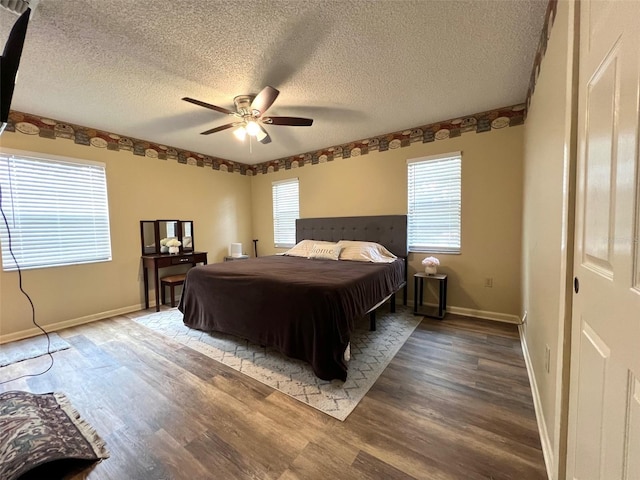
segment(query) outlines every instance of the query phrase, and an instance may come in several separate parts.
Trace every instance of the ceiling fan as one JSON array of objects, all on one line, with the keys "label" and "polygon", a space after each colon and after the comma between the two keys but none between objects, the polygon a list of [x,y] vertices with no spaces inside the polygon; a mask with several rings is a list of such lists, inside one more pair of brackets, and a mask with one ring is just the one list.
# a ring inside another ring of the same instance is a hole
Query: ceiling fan
[{"label": "ceiling fan", "polygon": [[244,140],[247,135],[254,137],[263,144],[268,144],[272,140],[262,125],[305,126],[312,126],[313,119],[296,117],[266,116],[265,113],[274,102],[279,94],[278,90],[270,86],[265,86],[255,97],[251,95],[242,95],[234,97],[235,111],[203,102],[189,97],[182,98],[182,100],[235,117],[237,121],[201,132],[202,135],[207,135],[235,127],[234,134],[239,140]]}]

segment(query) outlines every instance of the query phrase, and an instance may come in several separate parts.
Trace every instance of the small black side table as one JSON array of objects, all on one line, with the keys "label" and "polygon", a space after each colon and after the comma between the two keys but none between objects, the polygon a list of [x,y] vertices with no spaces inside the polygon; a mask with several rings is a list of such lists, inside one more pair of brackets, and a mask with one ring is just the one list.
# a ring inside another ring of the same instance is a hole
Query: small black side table
[{"label": "small black side table", "polygon": [[[446,311],[447,283],[447,275],[443,274],[436,274],[430,275],[423,272],[414,273],[414,315],[421,315],[440,319],[444,318]],[[439,287],[438,300],[438,307],[423,307],[424,283],[425,279],[428,281],[437,281]]]}]

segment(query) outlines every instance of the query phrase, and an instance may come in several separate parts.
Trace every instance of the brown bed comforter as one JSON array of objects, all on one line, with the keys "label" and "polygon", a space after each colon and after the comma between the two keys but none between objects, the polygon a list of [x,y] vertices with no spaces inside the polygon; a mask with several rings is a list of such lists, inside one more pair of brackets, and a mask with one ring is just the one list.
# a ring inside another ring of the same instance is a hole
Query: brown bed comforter
[{"label": "brown bed comforter", "polygon": [[356,321],[382,300],[399,289],[404,283],[404,264],[400,259],[390,264],[377,264],[364,262],[323,260],[284,256],[267,256],[252,259],[198,266],[188,271],[179,307],[184,316],[185,325],[200,330],[221,332],[235,335],[259,344],[273,347],[288,356],[309,362],[320,379],[346,379],[347,369],[343,357]]}]

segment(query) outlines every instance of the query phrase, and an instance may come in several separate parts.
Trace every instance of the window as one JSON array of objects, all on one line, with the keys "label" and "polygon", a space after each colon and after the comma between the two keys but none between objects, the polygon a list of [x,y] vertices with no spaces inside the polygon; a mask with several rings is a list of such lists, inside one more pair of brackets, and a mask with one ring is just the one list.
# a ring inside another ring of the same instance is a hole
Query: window
[{"label": "window", "polygon": [[[77,163],[60,159],[38,158],[0,153],[0,179],[2,207],[10,229],[12,251],[20,267],[26,269],[95,262],[111,260],[111,251],[105,169],[104,164],[92,163]],[[3,270],[16,270],[16,265],[9,250],[9,237],[4,221],[0,220],[0,240],[2,244]]]},{"label": "window", "polygon": [[461,152],[455,152],[450,154],[434,156],[408,161],[408,235],[409,251],[418,252],[443,253],[460,253],[461,209]]},{"label": "window", "polygon": [[296,233],[295,220],[299,218],[299,185],[297,178],[272,183],[273,198],[274,243],[276,247],[285,247],[289,248],[295,245],[296,237]]}]

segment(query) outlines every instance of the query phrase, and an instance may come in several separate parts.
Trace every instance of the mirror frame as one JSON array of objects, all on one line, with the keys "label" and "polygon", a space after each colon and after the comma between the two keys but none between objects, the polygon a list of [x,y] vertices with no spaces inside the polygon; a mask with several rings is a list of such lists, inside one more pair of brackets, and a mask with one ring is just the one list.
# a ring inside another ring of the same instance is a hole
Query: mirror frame
[{"label": "mirror frame", "polygon": [[[191,253],[195,252],[194,231],[194,224],[193,220],[183,220],[179,222],[179,236],[178,238],[181,243],[180,252]],[[191,243],[190,247],[186,248],[184,247],[185,229],[186,224],[190,224],[190,231]]]},{"label": "mirror frame", "polygon": [[[168,254],[168,252],[162,252],[161,249],[160,240],[165,237],[161,237],[160,227],[161,223],[175,223],[175,229],[176,235],[173,237],[177,238],[182,244],[183,232],[183,221],[175,219],[161,219],[157,220],[141,220],[140,223],[141,247],[141,255],[153,255]],[[153,239],[146,238],[145,231],[145,226],[148,224],[153,224]],[[192,245],[193,247],[193,221],[184,221],[191,223]],[[154,246],[152,250],[148,249],[146,246],[151,244]],[[181,244],[180,249],[180,253],[184,252]],[[151,243],[150,240],[154,240]],[[188,250],[190,253],[192,250]]]}]

